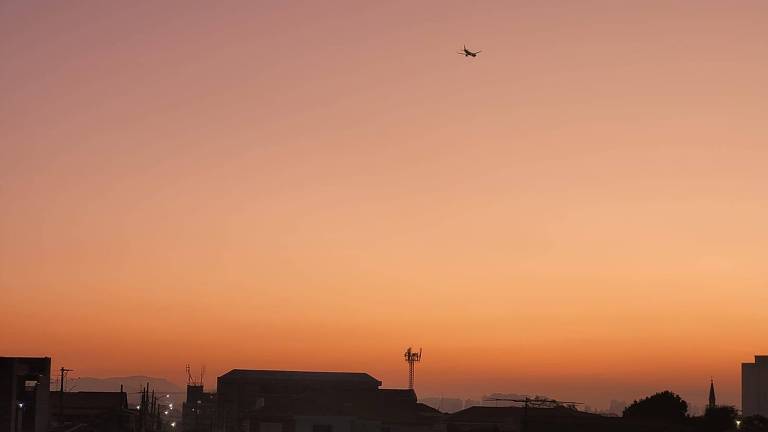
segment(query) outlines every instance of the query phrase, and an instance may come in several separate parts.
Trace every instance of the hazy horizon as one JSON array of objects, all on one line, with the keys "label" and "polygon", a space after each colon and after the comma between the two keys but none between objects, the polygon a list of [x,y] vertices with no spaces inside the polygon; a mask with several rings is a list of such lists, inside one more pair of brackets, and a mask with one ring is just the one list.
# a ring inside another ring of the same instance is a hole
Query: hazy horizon
[{"label": "hazy horizon", "polygon": [[[424,361],[417,366],[417,390],[423,395],[542,394],[604,408],[611,399],[633,400],[667,388],[702,406],[713,376],[720,403],[739,405],[740,365],[767,351],[765,243],[768,239],[767,91],[768,3],[757,1],[615,1],[363,2],[210,2],[169,0],[157,3],[31,2],[11,0],[0,3],[0,282],[5,312],[0,315],[0,355],[51,355],[53,363],[92,376],[144,374],[185,382],[184,364],[207,365],[209,381],[232,368],[366,371],[389,387],[405,387],[408,373],[401,353],[409,346],[424,347]],[[464,46],[483,52],[474,59],[456,54]]]}]

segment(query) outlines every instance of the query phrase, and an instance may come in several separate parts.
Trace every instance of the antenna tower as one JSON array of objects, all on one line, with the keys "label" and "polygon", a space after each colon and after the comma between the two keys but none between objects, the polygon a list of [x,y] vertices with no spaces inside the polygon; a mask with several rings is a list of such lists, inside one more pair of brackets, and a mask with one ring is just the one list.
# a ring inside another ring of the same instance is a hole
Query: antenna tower
[{"label": "antenna tower", "polygon": [[191,372],[191,368],[189,364],[186,365],[186,370],[188,377],[188,386],[197,386],[198,384],[196,380],[193,376]]},{"label": "antenna tower", "polygon": [[199,378],[192,375],[192,371],[190,366],[188,363],[186,366],[186,370],[188,378],[188,386],[202,386],[204,381],[206,367],[202,366],[200,371]]},{"label": "antenna tower", "polygon": [[412,390],[414,389],[415,367],[415,363],[421,361],[422,353],[421,347],[418,352],[415,351],[409,346],[404,355],[404,359],[408,364],[409,371],[408,382],[408,388]]}]

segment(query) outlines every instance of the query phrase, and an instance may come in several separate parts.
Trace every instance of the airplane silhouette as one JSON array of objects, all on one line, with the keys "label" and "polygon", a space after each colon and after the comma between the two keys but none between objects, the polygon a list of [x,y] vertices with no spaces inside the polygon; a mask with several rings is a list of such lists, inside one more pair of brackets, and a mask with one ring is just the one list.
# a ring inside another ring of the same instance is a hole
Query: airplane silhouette
[{"label": "airplane silhouette", "polygon": [[466,46],[464,46],[462,51],[456,52],[458,53],[465,56],[466,57],[470,56],[472,57],[476,57],[481,51],[473,52],[467,49]]}]

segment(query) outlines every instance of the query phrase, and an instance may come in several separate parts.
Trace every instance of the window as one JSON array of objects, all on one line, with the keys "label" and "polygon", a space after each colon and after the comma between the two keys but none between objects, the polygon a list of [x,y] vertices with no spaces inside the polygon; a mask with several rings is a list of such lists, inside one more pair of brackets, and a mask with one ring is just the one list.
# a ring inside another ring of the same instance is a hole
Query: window
[{"label": "window", "polygon": [[333,432],[333,428],[332,425],[322,424],[314,424],[312,430],[314,432]]},{"label": "window", "polygon": [[259,425],[259,431],[262,432],[282,432],[283,430],[283,426],[281,423],[273,422],[260,422]]}]

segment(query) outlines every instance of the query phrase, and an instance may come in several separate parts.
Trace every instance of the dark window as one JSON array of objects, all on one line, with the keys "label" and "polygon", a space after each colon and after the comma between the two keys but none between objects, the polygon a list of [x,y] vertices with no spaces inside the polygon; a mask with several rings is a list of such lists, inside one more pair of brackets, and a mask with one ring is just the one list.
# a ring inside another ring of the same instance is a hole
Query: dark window
[{"label": "dark window", "polygon": [[316,424],[312,427],[313,432],[333,432],[333,428],[332,425]]}]

